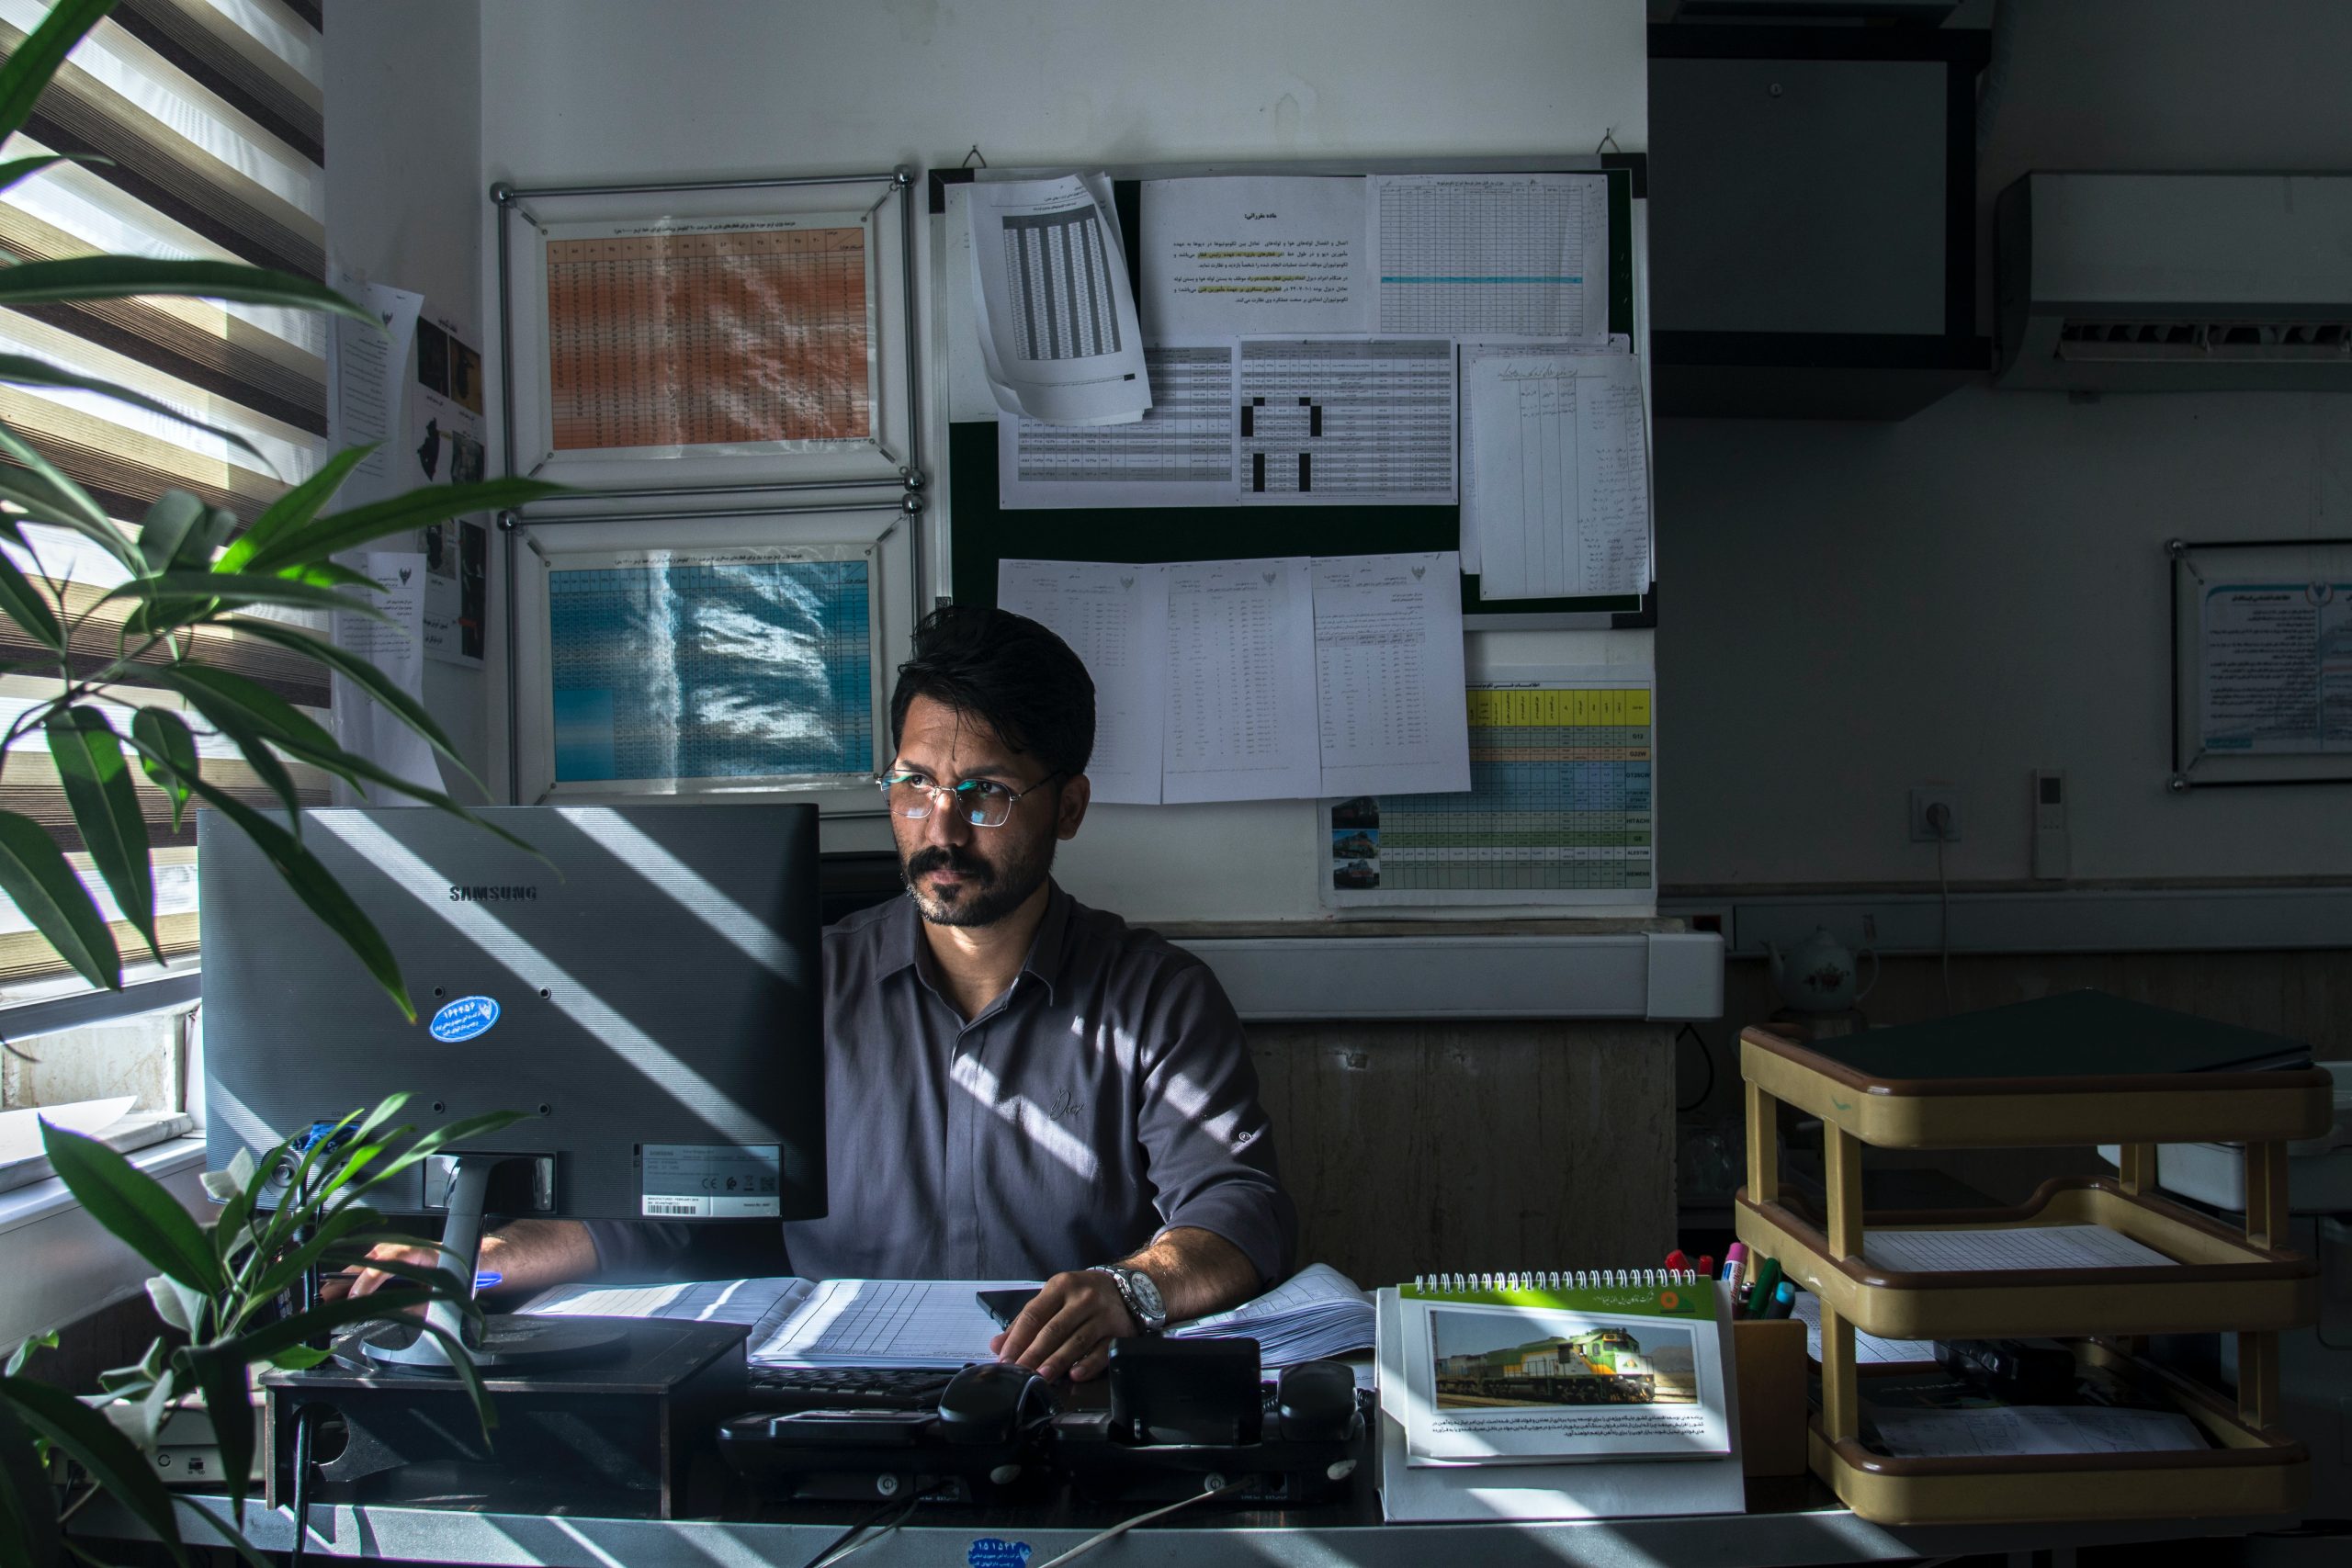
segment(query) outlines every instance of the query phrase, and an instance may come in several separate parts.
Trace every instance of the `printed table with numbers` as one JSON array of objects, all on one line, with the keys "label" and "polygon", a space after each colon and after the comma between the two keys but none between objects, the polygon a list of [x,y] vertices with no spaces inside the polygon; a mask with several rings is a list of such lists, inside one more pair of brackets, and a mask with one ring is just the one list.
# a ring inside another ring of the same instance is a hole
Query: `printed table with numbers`
[{"label": "printed table with numbers", "polygon": [[1328,806],[1330,863],[1326,897],[1333,904],[1646,903],[1655,897],[1651,744],[1654,695],[1646,685],[1474,686],[1467,693],[1472,789],[1465,794],[1362,796]]}]

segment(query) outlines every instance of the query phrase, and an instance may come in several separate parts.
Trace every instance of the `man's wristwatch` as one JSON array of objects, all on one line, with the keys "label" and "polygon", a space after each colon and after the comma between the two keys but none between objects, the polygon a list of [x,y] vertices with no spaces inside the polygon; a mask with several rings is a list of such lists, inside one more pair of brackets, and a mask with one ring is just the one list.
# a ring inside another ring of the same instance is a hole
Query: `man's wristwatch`
[{"label": "man's wristwatch", "polygon": [[1116,1264],[1093,1266],[1091,1270],[1107,1275],[1142,1331],[1148,1334],[1159,1333],[1165,1328],[1168,1319],[1163,1299],[1156,1284],[1148,1274],[1139,1269]]}]

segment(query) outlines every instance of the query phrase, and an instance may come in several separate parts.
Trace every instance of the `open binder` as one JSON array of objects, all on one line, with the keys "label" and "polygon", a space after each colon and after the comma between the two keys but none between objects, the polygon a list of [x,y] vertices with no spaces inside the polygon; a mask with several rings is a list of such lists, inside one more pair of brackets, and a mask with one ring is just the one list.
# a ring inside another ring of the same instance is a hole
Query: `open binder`
[{"label": "open binder", "polygon": [[1430,1277],[1377,1293],[1383,1514],[1390,1521],[1494,1518],[1546,1519],[1742,1511],[1744,1506],[1728,1303],[1719,1284],[1690,1273],[1645,1270]]}]

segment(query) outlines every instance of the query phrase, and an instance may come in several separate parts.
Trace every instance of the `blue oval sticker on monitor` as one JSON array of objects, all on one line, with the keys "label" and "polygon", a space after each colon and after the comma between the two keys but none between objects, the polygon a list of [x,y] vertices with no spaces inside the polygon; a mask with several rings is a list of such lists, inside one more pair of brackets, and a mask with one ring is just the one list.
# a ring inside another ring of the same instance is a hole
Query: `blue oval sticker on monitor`
[{"label": "blue oval sticker on monitor", "polygon": [[454,999],[438,1010],[433,1017],[429,1028],[434,1038],[444,1043],[459,1043],[474,1039],[490,1030],[500,1018],[501,1007],[493,998],[476,995]]}]

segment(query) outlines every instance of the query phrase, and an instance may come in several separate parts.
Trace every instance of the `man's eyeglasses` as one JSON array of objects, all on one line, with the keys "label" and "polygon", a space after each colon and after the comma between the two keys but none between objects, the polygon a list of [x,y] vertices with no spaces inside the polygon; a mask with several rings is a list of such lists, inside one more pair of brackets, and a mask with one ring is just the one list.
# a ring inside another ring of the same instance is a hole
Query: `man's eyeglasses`
[{"label": "man's eyeglasses", "polygon": [[1025,790],[1016,792],[994,781],[968,779],[949,786],[933,784],[917,773],[898,773],[879,776],[875,781],[893,815],[914,820],[926,819],[940,802],[950,802],[952,811],[965,822],[979,827],[1002,826],[1018,802],[1061,776],[1068,770],[1057,770]]}]

